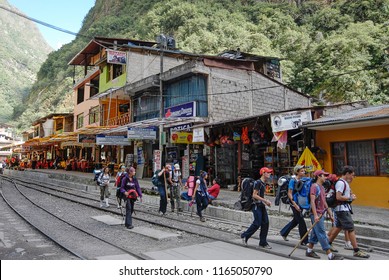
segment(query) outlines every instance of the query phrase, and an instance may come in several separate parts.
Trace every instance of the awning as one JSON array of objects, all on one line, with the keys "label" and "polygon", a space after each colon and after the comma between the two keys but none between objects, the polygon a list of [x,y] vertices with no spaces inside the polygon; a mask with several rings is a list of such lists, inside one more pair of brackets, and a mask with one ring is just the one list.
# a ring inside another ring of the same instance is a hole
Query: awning
[{"label": "awning", "polygon": [[[117,97],[113,95],[118,91],[120,90],[118,89],[122,89],[125,87],[114,87],[116,88],[111,88],[105,91],[92,96],[87,100],[97,100],[108,95],[112,93],[112,97]],[[119,94],[122,95],[122,94],[123,93]]]}]

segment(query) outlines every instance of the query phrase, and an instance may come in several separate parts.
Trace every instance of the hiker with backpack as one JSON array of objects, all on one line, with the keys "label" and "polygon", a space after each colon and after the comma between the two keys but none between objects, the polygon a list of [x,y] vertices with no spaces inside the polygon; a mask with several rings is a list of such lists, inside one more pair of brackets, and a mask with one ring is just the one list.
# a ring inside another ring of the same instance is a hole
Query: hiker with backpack
[{"label": "hiker with backpack", "polygon": [[[109,207],[109,203],[108,199],[110,194],[109,193],[110,171],[108,167],[105,167],[101,173],[100,174],[97,180],[98,183],[100,188],[100,207]],[[105,205],[104,203],[105,201]]]},{"label": "hiker with backpack", "polygon": [[142,202],[142,192],[138,181],[135,176],[136,170],[132,167],[125,169],[125,174],[122,180],[120,191],[123,195],[126,205],[125,227],[128,229],[132,229],[134,227],[132,223],[132,215],[134,211],[134,206],[138,196],[140,198],[140,202]]},{"label": "hiker with backpack", "polygon": [[336,200],[338,201],[338,205],[335,208],[336,218],[335,229],[331,233],[329,238],[329,242],[332,243],[342,229],[348,231],[348,236],[351,242],[354,252],[352,256],[362,258],[368,258],[371,256],[363,251],[359,249],[356,238],[355,230],[354,226],[354,222],[351,215],[352,214],[351,203],[356,199],[356,195],[352,193],[351,189],[349,184],[352,182],[355,176],[354,168],[351,166],[344,166],[342,170],[341,177],[335,184],[336,196]]},{"label": "hiker with backpack", "polygon": [[[280,234],[285,241],[289,241],[287,237],[292,229],[298,225],[300,239],[305,235],[307,231],[307,227],[304,218],[303,213],[303,209],[299,206],[297,201],[294,200],[294,195],[296,191],[296,187],[297,185],[305,175],[305,165],[296,165],[294,168],[295,177],[290,179],[288,187],[288,191],[287,194],[289,203],[293,213],[293,219],[281,229]],[[301,243],[302,245],[306,245],[308,243],[308,239],[307,235]]]},{"label": "hiker with backpack", "polygon": [[121,208],[122,201],[123,199],[123,195],[121,191],[120,190],[122,181],[126,173],[126,169],[125,165],[122,165],[115,178],[116,195],[117,203],[117,208]]},{"label": "hiker with backpack", "polygon": [[167,165],[158,171],[156,171],[152,179],[154,185],[158,186],[158,190],[160,197],[160,202],[159,211],[158,211],[160,215],[165,215],[167,210],[167,178],[169,178],[170,169],[171,169],[170,165]]},{"label": "hiker with backpack", "polygon": [[200,218],[201,223],[206,221],[205,217],[203,217],[202,212],[202,211],[206,209],[208,205],[207,188],[206,181],[208,177],[208,173],[204,171],[200,171],[200,175],[198,179],[197,178],[196,183],[194,191],[194,198],[192,195],[192,204],[193,204],[195,200],[196,204],[197,210],[197,214]]},{"label": "hiker with backpack", "polygon": [[329,260],[342,260],[343,257],[334,254],[331,250],[331,246],[328,239],[326,234],[324,220],[326,211],[333,222],[333,217],[331,209],[329,209],[326,200],[325,190],[323,184],[328,176],[330,174],[322,170],[316,170],[314,173],[314,182],[311,186],[309,194],[310,196],[311,212],[310,216],[312,224],[312,230],[309,237],[307,250],[305,256],[313,258],[320,259],[320,256],[316,254],[313,250],[314,245],[319,242],[320,242],[322,248],[326,253]]},{"label": "hiker with backpack", "polygon": [[181,212],[183,211],[180,198],[182,182],[180,167],[178,163],[176,165],[175,163],[173,170],[171,170],[169,175],[170,187],[171,192],[170,193],[170,199],[172,212],[174,212],[175,206],[176,204],[177,208],[177,212]]},{"label": "hiker with backpack", "polygon": [[254,220],[253,222],[247,230],[241,234],[241,237],[244,245],[247,246],[248,239],[260,228],[260,232],[259,237],[260,237],[259,246],[265,249],[271,249],[272,247],[268,244],[267,239],[268,232],[269,226],[269,220],[267,211],[266,206],[270,207],[272,202],[264,197],[266,186],[267,181],[269,180],[273,170],[267,167],[260,168],[260,179],[254,182],[254,189],[252,195],[252,207],[251,211],[253,212]]}]

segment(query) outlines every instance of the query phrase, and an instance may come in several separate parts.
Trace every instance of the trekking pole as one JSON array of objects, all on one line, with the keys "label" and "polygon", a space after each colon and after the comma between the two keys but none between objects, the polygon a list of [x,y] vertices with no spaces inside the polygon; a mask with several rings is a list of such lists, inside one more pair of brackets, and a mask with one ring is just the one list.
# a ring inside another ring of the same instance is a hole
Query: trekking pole
[{"label": "trekking pole", "polygon": [[288,256],[288,257],[292,257],[291,256],[298,247],[310,232],[314,227],[320,220],[327,210],[326,208],[325,211],[320,215],[318,220],[313,223],[312,225],[307,231],[304,235],[299,241],[291,252]]}]

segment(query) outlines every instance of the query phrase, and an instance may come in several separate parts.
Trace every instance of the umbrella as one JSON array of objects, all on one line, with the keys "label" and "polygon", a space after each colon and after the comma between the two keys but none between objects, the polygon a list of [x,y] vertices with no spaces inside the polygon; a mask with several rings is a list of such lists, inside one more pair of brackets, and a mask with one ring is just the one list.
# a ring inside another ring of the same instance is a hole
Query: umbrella
[{"label": "umbrella", "polygon": [[319,162],[318,161],[309,149],[310,148],[306,147],[300,157],[297,163],[297,165],[304,165],[307,172],[313,172],[317,170],[321,170],[322,168]]}]

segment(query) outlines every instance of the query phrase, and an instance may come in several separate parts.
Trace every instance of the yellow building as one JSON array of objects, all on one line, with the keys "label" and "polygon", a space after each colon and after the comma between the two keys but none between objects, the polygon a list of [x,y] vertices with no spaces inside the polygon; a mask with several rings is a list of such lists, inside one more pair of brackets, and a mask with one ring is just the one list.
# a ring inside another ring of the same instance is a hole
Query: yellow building
[{"label": "yellow building", "polygon": [[383,105],[342,112],[336,116],[322,117],[303,126],[316,132],[315,139],[317,146],[326,151],[323,160],[325,170],[339,176],[344,165],[350,165],[354,167],[356,176],[351,184],[352,191],[356,194],[357,198],[353,204],[367,206],[385,208],[389,208],[389,105]]}]

